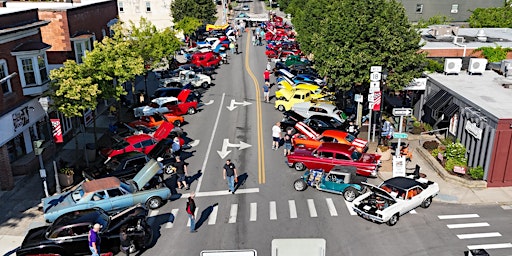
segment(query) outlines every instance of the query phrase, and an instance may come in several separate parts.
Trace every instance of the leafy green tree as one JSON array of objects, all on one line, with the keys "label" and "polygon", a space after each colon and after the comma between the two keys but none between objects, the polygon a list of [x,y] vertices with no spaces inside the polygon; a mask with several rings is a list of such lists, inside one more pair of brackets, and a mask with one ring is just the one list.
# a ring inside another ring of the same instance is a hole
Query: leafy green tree
[{"label": "leafy green tree", "polygon": [[307,1],[309,0],[280,0],[279,3],[280,7],[279,8],[287,13],[291,14],[293,16],[297,15],[297,13],[304,10],[303,8]]},{"label": "leafy green tree", "polygon": [[503,28],[512,28],[512,7],[508,6],[503,7],[481,8],[477,8],[474,10],[469,18],[469,23],[471,27],[478,28],[484,27]]},{"label": "leafy green tree", "polygon": [[215,21],[216,7],[213,1],[209,0],[174,0],[171,5],[171,12],[175,23],[179,22],[186,17],[191,17],[195,18],[199,20],[203,23],[209,23]]},{"label": "leafy green tree", "polygon": [[197,18],[189,17],[184,17],[184,18],[175,24],[174,29],[178,31],[183,31],[183,34],[188,35],[189,35],[196,31],[202,24]]}]

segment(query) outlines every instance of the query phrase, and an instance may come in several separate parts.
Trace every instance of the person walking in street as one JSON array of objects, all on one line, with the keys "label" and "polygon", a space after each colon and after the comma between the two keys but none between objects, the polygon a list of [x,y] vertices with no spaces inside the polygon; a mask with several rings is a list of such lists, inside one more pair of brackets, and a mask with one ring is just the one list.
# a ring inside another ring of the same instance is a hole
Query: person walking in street
[{"label": "person walking in street", "polygon": [[284,138],[284,155],[285,157],[290,154],[291,154],[292,144],[292,139],[291,132],[292,130],[290,129],[285,133]]},{"label": "person walking in street", "polygon": [[183,161],[182,161],[180,156],[175,156],[175,158],[176,162],[172,164],[176,169],[176,173],[178,177],[177,182],[178,188],[183,189],[181,188],[186,188],[184,189],[189,190],[190,189],[187,183],[186,182],[186,176],[188,172],[187,169],[187,164]]},{"label": "person walking in street", "polygon": [[175,156],[181,156],[181,147],[179,138],[177,136],[173,138],[173,142],[171,146],[172,154]]},{"label": "person walking in street", "polygon": [[264,80],[266,84],[267,82],[270,83],[270,76],[271,74],[269,70],[265,70],[263,74]]},{"label": "person walking in street", "polygon": [[237,41],[235,43],[235,52],[238,56],[239,52],[239,45]]},{"label": "person walking in street", "polygon": [[280,122],[277,122],[272,128],[272,139],[273,137],[272,148],[273,150],[277,150],[279,148],[279,144],[281,137],[281,132]]},{"label": "person walking in street", "polygon": [[262,41],[265,35],[265,33],[262,29],[260,32],[260,38],[259,42],[260,46],[264,45],[262,43]]},{"label": "person walking in street", "polygon": [[269,101],[269,92],[270,88],[269,87],[269,83],[267,82],[266,81],[264,85],[263,85],[264,101],[268,103]]},{"label": "person walking in street", "polygon": [[233,194],[235,193],[235,178],[237,177],[237,173],[236,166],[232,163],[230,159],[228,159],[227,158],[226,163],[223,167],[223,176],[224,180],[228,179],[227,180],[229,190],[227,190]]},{"label": "person walking in street", "polygon": [[235,45],[233,41],[231,41],[229,45],[230,50],[233,55],[235,52]]},{"label": "person walking in street", "polygon": [[101,225],[97,223],[96,222],[93,226],[93,228],[89,231],[88,240],[90,251],[91,249],[92,256],[99,256],[100,254],[100,247],[101,241],[99,236],[99,232],[101,227]]},{"label": "person walking in street", "polygon": [[186,210],[189,217],[190,223],[190,232],[193,233],[197,232],[197,230],[195,228],[195,213],[196,207],[194,199],[195,195],[194,193],[191,193],[189,197],[188,198],[186,206]]},{"label": "person walking in street", "polygon": [[252,39],[252,45],[255,46],[256,44],[256,35],[254,34],[253,33],[252,37],[251,41]]}]

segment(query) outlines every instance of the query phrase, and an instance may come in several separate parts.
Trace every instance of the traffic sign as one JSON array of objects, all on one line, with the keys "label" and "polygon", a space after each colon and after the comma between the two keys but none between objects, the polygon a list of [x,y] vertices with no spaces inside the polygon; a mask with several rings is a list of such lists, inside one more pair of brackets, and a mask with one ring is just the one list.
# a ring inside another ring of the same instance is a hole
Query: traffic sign
[{"label": "traffic sign", "polygon": [[371,72],[381,72],[382,70],[382,66],[371,66],[370,71]]},{"label": "traffic sign", "polygon": [[393,108],[392,113],[395,116],[411,116],[412,114],[412,109],[410,108]]},{"label": "traffic sign", "polygon": [[406,139],[408,138],[408,134],[406,133],[393,133],[393,137],[395,138],[402,139]]},{"label": "traffic sign", "polygon": [[363,96],[360,94],[355,94],[354,97],[354,101],[360,103],[364,102],[363,101]]},{"label": "traffic sign", "polygon": [[368,102],[372,102],[373,104],[374,100],[374,93],[370,93],[369,95],[368,93]]},{"label": "traffic sign", "polygon": [[372,72],[370,75],[370,80],[373,81],[380,81],[381,79],[381,73],[377,72]]},{"label": "traffic sign", "polygon": [[370,86],[369,88],[370,92],[380,91],[380,82],[370,82]]}]

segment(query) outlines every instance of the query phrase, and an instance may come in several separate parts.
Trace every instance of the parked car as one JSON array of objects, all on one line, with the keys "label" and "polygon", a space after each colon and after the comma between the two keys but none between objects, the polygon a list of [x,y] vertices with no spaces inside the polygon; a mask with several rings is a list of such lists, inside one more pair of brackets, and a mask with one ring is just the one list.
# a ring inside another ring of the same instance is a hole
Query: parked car
[{"label": "parked car", "polygon": [[358,138],[346,132],[338,130],[326,130],[320,134],[315,131],[311,128],[306,125],[302,122],[297,122],[295,126],[297,133],[292,136],[292,145],[296,148],[305,148],[309,150],[313,150],[319,147],[322,143],[326,142],[330,142],[344,144],[354,146],[358,151],[363,152],[367,152],[368,148],[368,141]]},{"label": "parked car", "polygon": [[175,127],[179,127],[184,121],[184,117],[182,116],[178,116],[170,113],[166,113],[164,114],[155,114],[151,116],[142,116],[137,120],[128,123],[129,126],[135,128],[140,126],[153,127],[158,127],[164,122],[168,122],[172,123]]},{"label": "parked car", "polygon": [[318,115],[313,115],[303,121],[306,125],[314,130],[318,133],[321,133],[327,130],[336,130],[345,131],[347,126],[348,126],[348,122],[341,122],[339,119],[328,116]]},{"label": "parked car", "polygon": [[249,11],[250,9],[249,5],[246,4],[242,6],[242,10],[245,11]]},{"label": "parked car", "polygon": [[283,99],[279,99],[275,101],[275,108],[280,111],[283,112],[287,110],[291,110],[292,106],[297,103],[305,102],[313,100],[312,99],[311,94],[309,90],[293,90],[289,91],[287,90],[282,92],[282,94],[280,94]]},{"label": "parked car", "polygon": [[211,86],[212,80],[209,76],[201,74],[197,74],[196,72],[189,70],[182,70],[177,77],[166,78],[164,79],[160,79],[160,87],[183,87],[189,84],[196,88],[200,87],[206,89]]},{"label": "parked car", "polygon": [[315,115],[322,115],[332,117],[337,119],[342,122],[346,121],[347,117],[342,111],[332,104],[322,102],[320,103],[305,102],[301,103],[297,103],[292,106],[292,110],[306,118]]},{"label": "parked car", "polygon": [[34,228],[29,230],[24,239],[20,247],[16,250],[16,255],[20,256],[37,255],[90,255],[91,253],[88,244],[88,237],[89,231],[93,225],[97,223],[102,225],[99,234],[101,241],[101,252],[119,252],[120,248],[120,241],[119,236],[121,228],[126,229],[131,241],[129,248],[130,253],[134,253],[150,245],[153,237],[151,227],[146,220],[148,212],[146,208],[139,204],[128,208],[120,212],[110,216],[103,210],[99,208],[94,208],[74,211],[64,214],[55,220],[51,225]]},{"label": "parked car", "polygon": [[170,113],[174,115],[182,115],[187,114],[191,115],[196,113],[198,105],[198,101],[194,101],[194,97],[188,97],[193,93],[189,90],[182,90],[178,96],[179,97],[162,97],[154,99],[151,102],[148,106],[139,107],[134,109],[134,116],[137,117],[146,116],[150,116],[155,114],[159,114]]},{"label": "parked car", "polygon": [[[277,82],[279,82],[285,78],[282,77],[286,77],[291,80],[296,84],[306,83],[309,84],[314,84],[318,86],[324,86],[325,82],[321,79],[309,74],[299,74],[295,75],[291,73],[286,69],[282,68],[277,70],[276,77]],[[278,66],[277,62],[276,64],[276,68]]]},{"label": "parked car", "polygon": [[[202,52],[196,53],[192,55],[191,62],[196,65],[206,67],[217,67],[222,64],[223,64],[223,60],[221,56],[217,53],[212,51],[213,52]],[[221,42],[221,44],[225,44],[223,43]]]},{"label": "parked car", "polygon": [[351,202],[364,191],[365,187],[361,182],[366,181],[366,178],[356,175],[356,167],[350,166],[336,166],[329,172],[325,172],[324,170],[320,169],[307,170],[301,177],[294,182],[294,188],[298,191],[304,191],[309,186],[316,188],[318,190],[342,195],[346,201]]},{"label": "parked car", "polygon": [[380,223],[385,223],[391,226],[395,225],[398,221],[399,217],[418,207],[427,208],[431,205],[433,199],[439,192],[439,185],[436,183],[423,178],[399,177],[395,177],[385,181],[379,186],[367,184],[369,191],[356,198],[353,203],[353,209],[359,216],[372,221]]},{"label": "parked car", "polygon": [[287,95],[291,93],[295,90],[306,90],[310,92],[311,94],[312,99],[316,100],[324,98],[331,95],[322,92],[324,91],[318,86],[317,85],[301,83],[302,84],[294,84],[293,81],[289,80],[289,79],[285,77],[279,82],[278,83],[278,88],[282,88],[275,92],[275,95],[276,99],[282,99],[286,98]]},{"label": "parked car", "polygon": [[306,169],[322,169],[328,173],[335,165],[346,166],[353,166],[357,167],[357,175],[376,177],[378,169],[380,166],[380,160],[381,156],[376,154],[362,153],[357,150],[356,147],[350,145],[335,143],[326,143],[321,144],[316,150],[310,150],[303,148],[296,148],[291,154],[287,156],[287,163],[289,167],[293,167],[298,171],[302,171]]},{"label": "parked car", "polygon": [[107,162],[96,168],[91,168],[83,171],[83,176],[89,180],[102,178],[107,177],[117,177],[121,179],[128,179],[133,178],[136,173],[141,170],[150,159],[146,154],[138,152],[130,152],[126,153],[120,154],[109,159]]},{"label": "parked car", "polygon": [[168,87],[160,88],[156,89],[151,98],[152,99],[163,97],[178,97],[183,90],[188,89],[192,91],[187,98],[187,101],[195,101],[199,102],[200,98],[200,94],[198,91],[192,90],[194,89],[191,85],[190,87],[192,88],[185,88],[188,86],[184,86],[179,88],[175,87]]},{"label": "parked car", "polygon": [[161,206],[164,200],[168,199],[171,193],[169,188],[162,186],[158,188],[144,190],[145,185],[162,169],[161,165],[156,160],[152,159],[141,169],[133,179],[126,182],[121,182],[117,177],[108,177],[84,182],[73,190],[42,199],[44,217],[47,222],[52,222],[65,213],[97,207],[109,212],[117,212],[140,203],[144,204],[151,209],[155,209]]}]

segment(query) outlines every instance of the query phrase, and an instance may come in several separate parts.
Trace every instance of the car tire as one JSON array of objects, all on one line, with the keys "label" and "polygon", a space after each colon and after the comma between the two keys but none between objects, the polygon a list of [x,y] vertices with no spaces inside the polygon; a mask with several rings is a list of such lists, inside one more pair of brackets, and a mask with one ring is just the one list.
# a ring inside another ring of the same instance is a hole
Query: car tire
[{"label": "car tire", "polygon": [[294,189],[297,191],[304,191],[307,187],[307,185],[305,181],[301,178],[299,179],[297,179],[294,183]]},{"label": "car tire", "polygon": [[203,82],[201,85],[202,88],[207,89],[209,86],[210,85],[206,82]]},{"label": "car tire", "polygon": [[280,105],[277,107],[278,111],[283,112],[285,111],[285,107],[282,105]]},{"label": "car tire", "polygon": [[181,126],[181,122],[179,120],[175,120],[173,123],[174,126],[179,127]]},{"label": "car tire", "polygon": [[156,196],[157,197],[152,197],[147,200],[146,205],[149,209],[153,210],[159,208],[162,204],[162,200],[161,198]]},{"label": "car tire", "polygon": [[193,108],[189,108],[187,112],[187,114],[192,115],[196,113],[196,110]]},{"label": "car tire", "polygon": [[399,217],[399,213],[397,213],[393,215],[386,223],[388,226],[392,226],[396,225],[397,221],[398,223]]},{"label": "car tire", "polygon": [[343,195],[344,199],[348,202],[352,202],[357,196],[357,193],[356,189],[352,188],[353,187],[348,187],[343,191]]},{"label": "car tire", "polygon": [[302,162],[296,162],[295,164],[294,162],[294,167],[296,171],[304,171],[306,167],[305,166]]},{"label": "car tire", "polygon": [[422,209],[423,208],[427,208],[431,205],[432,201],[432,197],[430,197],[426,198],[421,204]]},{"label": "car tire", "polygon": [[219,61],[219,65],[221,65],[225,63],[223,62],[225,61],[221,60]]}]

